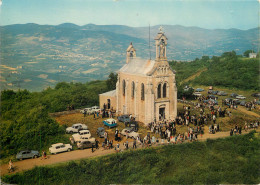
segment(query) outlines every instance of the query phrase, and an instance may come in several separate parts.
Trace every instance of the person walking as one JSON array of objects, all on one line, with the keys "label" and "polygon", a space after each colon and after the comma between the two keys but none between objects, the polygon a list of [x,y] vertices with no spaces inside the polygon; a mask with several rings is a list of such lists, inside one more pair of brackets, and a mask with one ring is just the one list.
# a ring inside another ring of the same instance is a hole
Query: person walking
[{"label": "person walking", "polygon": [[91,146],[92,152],[93,154],[94,150],[94,144],[92,142],[92,148]]}]

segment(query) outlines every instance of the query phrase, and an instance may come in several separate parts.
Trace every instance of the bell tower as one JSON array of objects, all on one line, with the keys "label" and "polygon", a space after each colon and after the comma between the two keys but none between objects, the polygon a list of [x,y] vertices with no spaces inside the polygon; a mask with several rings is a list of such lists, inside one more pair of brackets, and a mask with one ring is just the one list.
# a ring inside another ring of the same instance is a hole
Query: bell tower
[{"label": "bell tower", "polygon": [[159,31],[159,32],[154,40],[155,40],[156,50],[156,61],[167,61],[166,51],[167,41],[168,40],[166,36],[164,34],[162,26],[160,26]]},{"label": "bell tower", "polygon": [[130,62],[128,61],[130,60],[135,57],[136,57],[136,51],[132,44],[132,41],[126,51],[126,63]]}]

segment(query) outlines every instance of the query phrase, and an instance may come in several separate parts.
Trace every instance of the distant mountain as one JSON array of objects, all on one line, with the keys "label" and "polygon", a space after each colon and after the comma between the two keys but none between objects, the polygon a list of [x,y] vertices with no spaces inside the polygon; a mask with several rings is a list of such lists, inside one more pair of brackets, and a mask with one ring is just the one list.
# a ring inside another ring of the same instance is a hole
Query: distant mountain
[{"label": "distant mountain", "polygon": [[[66,23],[55,26],[49,25],[40,25],[32,24],[20,24],[4,26],[0,26],[1,42],[1,64],[0,68],[1,72],[1,76],[0,80],[2,89],[12,89],[25,88],[31,90],[40,90],[49,86],[52,86],[61,81],[76,81],[83,82],[96,79],[104,79],[112,71],[118,70],[125,62],[125,53],[128,46],[132,41],[137,51],[137,56],[145,58],[149,57],[149,27],[131,27],[120,25],[101,25],[89,24],[82,26]],[[247,30],[229,29],[225,30],[223,29],[211,30],[195,27],[186,27],[178,25],[164,25],[164,30],[168,40],[167,54],[168,60],[190,60],[203,55],[220,55],[224,52],[234,50],[241,55],[245,50],[253,48],[251,44],[257,40],[258,32],[257,28]],[[155,52],[154,42],[153,38],[156,36],[159,26],[152,26],[150,29],[150,41],[152,58],[154,58]]]}]

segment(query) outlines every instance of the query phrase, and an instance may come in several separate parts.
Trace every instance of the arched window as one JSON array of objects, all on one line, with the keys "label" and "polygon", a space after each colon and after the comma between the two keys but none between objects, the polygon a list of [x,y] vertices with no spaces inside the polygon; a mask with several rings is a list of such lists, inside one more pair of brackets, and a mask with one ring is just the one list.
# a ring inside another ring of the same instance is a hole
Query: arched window
[{"label": "arched window", "polygon": [[132,98],[134,98],[135,84],[136,83],[132,82],[132,86],[131,93]]},{"label": "arched window", "polygon": [[141,87],[141,100],[144,100],[145,95],[144,94],[144,84],[142,82]]},{"label": "arched window", "polygon": [[167,89],[167,85],[168,84],[164,83],[163,88],[163,98],[165,98],[167,94],[167,91],[166,93]]},{"label": "arched window", "polygon": [[123,80],[122,85],[123,96],[125,96],[125,92],[126,86],[125,80]]},{"label": "arched window", "polygon": [[158,85],[157,93],[157,97],[160,98],[161,98],[161,84]]}]

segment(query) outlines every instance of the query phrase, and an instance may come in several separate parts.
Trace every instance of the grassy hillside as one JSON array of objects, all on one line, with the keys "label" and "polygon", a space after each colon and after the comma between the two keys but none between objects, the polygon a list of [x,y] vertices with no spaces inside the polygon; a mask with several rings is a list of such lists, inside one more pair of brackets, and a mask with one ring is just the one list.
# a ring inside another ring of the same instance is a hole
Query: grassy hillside
[{"label": "grassy hillside", "polygon": [[65,163],[53,166],[43,167],[37,167],[31,170],[17,174],[9,175],[2,177],[4,181],[9,183],[30,184],[123,184],[195,184],[251,184],[258,184],[260,180],[258,172],[259,172],[260,161],[259,157],[260,153],[260,138],[259,133],[251,133],[246,135],[214,140],[207,140],[207,142],[199,142],[176,145],[169,145],[156,148],[144,149],[136,151],[132,151],[101,157],[73,162]]},{"label": "grassy hillside", "polygon": [[107,91],[107,86],[105,81],[93,81],[85,84],[77,83],[58,83],[54,89],[49,88],[41,92],[34,92],[32,93],[26,90],[19,91],[15,92],[11,90],[1,91],[1,108],[0,106],[1,113],[0,124],[1,158],[5,158],[16,154],[19,150],[30,149],[40,150],[45,149],[55,142],[69,142],[68,136],[65,135],[65,127],[60,125],[48,115],[51,112],[65,111],[68,105],[72,105],[76,108],[79,108],[83,106],[91,106],[98,105],[98,94]]},{"label": "grassy hillside", "polygon": [[215,86],[228,88],[232,89],[233,88],[245,90],[253,90],[258,91],[260,90],[259,83],[259,58],[255,59],[243,58],[241,56],[237,56],[234,52],[227,52],[218,57],[215,56],[211,58],[205,56],[200,59],[197,59],[191,62],[170,62],[171,67],[176,71],[176,80],[178,84],[202,85],[207,86]]}]

